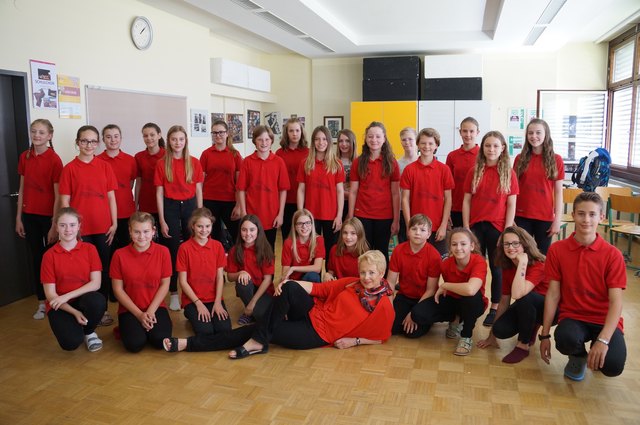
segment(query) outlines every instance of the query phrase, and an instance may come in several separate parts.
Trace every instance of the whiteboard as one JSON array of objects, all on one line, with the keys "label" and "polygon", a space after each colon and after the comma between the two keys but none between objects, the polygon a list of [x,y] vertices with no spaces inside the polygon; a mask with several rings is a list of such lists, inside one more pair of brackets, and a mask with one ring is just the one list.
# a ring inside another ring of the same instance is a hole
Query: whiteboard
[{"label": "whiteboard", "polygon": [[[86,96],[87,122],[95,127],[101,132],[103,127],[109,124],[117,124],[122,130],[122,141],[121,150],[131,155],[145,149],[141,132],[143,125],[149,122],[155,122],[161,129],[166,142],[166,133],[172,125],[181,125],[189,132],[186,96],[179,96],[132,91],[123,90],[86,85]],[[100,153],[105,149],[101,139],[100,148],[96,151]]]}]

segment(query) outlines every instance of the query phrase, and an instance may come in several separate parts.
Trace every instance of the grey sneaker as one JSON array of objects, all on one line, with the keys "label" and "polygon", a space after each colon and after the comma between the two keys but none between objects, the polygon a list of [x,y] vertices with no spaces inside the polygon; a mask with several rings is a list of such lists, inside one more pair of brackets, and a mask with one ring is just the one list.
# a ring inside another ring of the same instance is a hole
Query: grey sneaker
[{"label": "grey sneaker", "polygon": [[455,339],[460,338],[460,336],[462,328],[462,324],[457,324],[450,322],[447,329],[445,333],[446,338],[451,339]]},{"label": "grey sneaker", "polygon": [[585,356],[581,357],[569,355],[569,359],[564,369],[564,375],[568,378],[574,381],[582,381],[585,377],[586,368],[587,364],[587,357]]}]

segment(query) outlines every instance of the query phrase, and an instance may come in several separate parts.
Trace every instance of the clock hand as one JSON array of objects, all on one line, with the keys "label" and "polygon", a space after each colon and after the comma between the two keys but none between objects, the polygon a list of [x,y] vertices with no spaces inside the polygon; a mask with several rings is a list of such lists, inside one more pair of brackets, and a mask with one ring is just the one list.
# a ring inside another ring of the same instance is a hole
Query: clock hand
[{"label": "clock hand", "polygon": [[146,28],[145,26],[142,30],[141,32],[140,30],[140,34],[142,34],[146,29]]}]

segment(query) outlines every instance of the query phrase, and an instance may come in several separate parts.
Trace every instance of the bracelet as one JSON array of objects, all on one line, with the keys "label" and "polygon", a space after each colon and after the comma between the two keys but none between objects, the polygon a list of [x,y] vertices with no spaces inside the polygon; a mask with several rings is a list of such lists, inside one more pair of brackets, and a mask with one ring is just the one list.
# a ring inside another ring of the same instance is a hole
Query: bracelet
[{"label": "bracelet", "polygon": [[360,338],[356,338],[356,346],[359,346],[361,342],[360,343]]},{"label": "bracelet", "polygon": [[546,340],[551,338],[551,335],[550,334],[546,335],[540,335],[542,334],[538,335],[538,339],[541,341]]},{"label": "bracelet", "polygon": [[599,337],[598,336],[597,341],[602,343],[607,346],[609,345],[609,341],[603,338]]},{"label": "bracelet", "polygon": [[192,304],[195,304],[199,301],[201,300],[198,298],[192,302],[194,303]]}]

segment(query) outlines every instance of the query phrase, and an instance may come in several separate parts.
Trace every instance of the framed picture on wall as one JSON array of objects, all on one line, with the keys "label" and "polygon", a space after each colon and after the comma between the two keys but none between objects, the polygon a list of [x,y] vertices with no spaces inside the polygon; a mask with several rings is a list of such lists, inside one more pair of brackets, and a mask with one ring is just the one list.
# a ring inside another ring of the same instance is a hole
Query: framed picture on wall
[{"label": "framed picture on wall", "polygon": [[281,118],[281,112],[270,112],[265,114],[265,123],[272,131],[276,135],[281,135],[281,128],[280,124]]},{"label": "framed picture on wall", "polygon": [[338,136],[338,132],[343,129],[343,124],[344,116],[324,116],[324,126],[328,128],[330,131],[333,141],[337,141]]},{"label": "framed picture on wall", "polygon": [[225,121],[224,114],[224,113],[213,112],[212,114],[211,112],[211,123],[216,122],[214,121],[220,120]]},{"label": "framed picture on wall", "polygon": [[260,111],[251,110],[247,110],[247,124],[248,138],[251,139],[252,137],[253,132],[254,128],[260,125]]},{"label": "framed picture on wall", "polygon": [[229,131],[232,136],[233,143],[243,143],[243,114],[226,114],[226,121],[229,127]]},{"label": "framed picture on wall", "polygon": [[206,137],[209,131],[208,114],[209,116],[208,110],[191,109],[190,113],[191,117],[191,137]]}]

